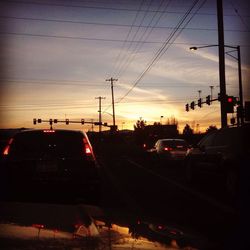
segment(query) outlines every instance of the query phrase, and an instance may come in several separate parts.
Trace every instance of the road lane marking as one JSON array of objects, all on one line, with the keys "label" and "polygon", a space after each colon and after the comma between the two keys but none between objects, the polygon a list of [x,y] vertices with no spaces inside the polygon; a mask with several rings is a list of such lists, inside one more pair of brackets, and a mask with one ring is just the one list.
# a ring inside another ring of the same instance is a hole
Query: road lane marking
[{"label": "road lane marking", "polygon": [[162,176],[158,174],[151,170],[144,167],[138,163],[135,162],[129,159],[126,159],[129,163],[148,172],[149,173],[175,186],[202,200],[207,202],[223,211],[233,215],[236,215],[236,212],[232,208],[221,203],[208,196],[205,195],[193,189],[179,183],[168,178],[169,177]]}]

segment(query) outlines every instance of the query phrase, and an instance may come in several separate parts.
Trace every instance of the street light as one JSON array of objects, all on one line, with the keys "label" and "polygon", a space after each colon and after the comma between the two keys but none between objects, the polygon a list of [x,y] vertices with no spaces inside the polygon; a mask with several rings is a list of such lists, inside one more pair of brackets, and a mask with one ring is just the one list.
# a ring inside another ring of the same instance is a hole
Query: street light
[{"label": "street light", "polygon": [[[240,46],[236,46],[224,45],[224,47],[229,48],[234,50],[226,52],[225,53],[233,58],[238,61],[238,68],[239,86],[239,111],[238,115],[241,121],[241,125],[242,124],[244,123],[243,112],[243,95],[242,82],[241,65],[241,61]],[[191,50],[196,50],[204,48],[213,47],[217,47],[220,45],[207,45],[205,46],[201,46],[197,47],[195,46],[188,48]],[[237,57],[234,56],[228,53],[236,52],[234,51],[237,51]]]}]

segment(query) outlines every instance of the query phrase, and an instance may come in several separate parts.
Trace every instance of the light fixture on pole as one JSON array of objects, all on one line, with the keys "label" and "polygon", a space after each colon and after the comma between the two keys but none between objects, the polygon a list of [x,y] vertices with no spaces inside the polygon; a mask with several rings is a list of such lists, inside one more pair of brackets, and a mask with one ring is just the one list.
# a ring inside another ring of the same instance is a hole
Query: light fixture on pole
[{"label": "light fixture on pole", "polygon": [[[240,119],[242,125],[244,123],[243,110],[243,96],[242,81],[241,64],[241,59],[240,46],[238,46],[224,45],[225,48],[229,48],[234,50],[232,50],[224,53],[226,54],[238,61],[238,68],[239,86],[239,111],[238,115]],[[218,47],[220,45],[204,45],[206,46],[201,46],[197,47],[195,46],[188,48],[191,50],[196,50],[204,48],[214,47]],[[234,56],[229,53],[235,52],[236,50],[237,52],[237,57]]]}]

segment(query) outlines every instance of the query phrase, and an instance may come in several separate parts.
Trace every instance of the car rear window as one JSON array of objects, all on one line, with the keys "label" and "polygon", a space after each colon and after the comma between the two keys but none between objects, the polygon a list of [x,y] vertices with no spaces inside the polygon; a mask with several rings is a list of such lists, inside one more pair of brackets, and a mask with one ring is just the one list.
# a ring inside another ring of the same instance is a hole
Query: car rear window
[{"label": "car rear window", "polygon": [[67,131],[69,132],[63,131],[48,132],[40,131],[30,132],[21,133],[15,136],[10,150],[10,155],[14,156],[25,157],[41,157],[45,155],[67,157],[71,157],[80,156],[83,152],[83,134],[77,132]]},{"label": "car rear window", "polygon": [[186,148],[188,145],[186,141],[178,140],[166,140],[168,141],[163,141],[163,145],[166,146],[168,146],[174,148]]}]

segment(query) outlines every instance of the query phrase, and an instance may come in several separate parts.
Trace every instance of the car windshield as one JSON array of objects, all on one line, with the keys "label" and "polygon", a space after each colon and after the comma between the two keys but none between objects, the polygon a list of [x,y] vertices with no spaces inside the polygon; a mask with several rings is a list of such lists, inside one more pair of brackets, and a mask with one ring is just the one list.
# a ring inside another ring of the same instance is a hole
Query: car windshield
[{"label": "car windshield", "polygon": [[[249,130],[243,131],[240,141],[238,134],[218,134],[225,128],[240,128],[250,123],[250,89],[250,0],[0,0],[0,221],[0,249],[61,249],[53,246],[67,233],[68,243],[61,242],[62,249],[103,250],[132,249],[162,250],[177,249],[241,249],[231,243],[249,239],[249,226],[245,232],[237,222],[241,211],[250,211],[242,205],[242,198],[250,195],[239,195],[239,190],[250,190],[249,147]],[[247,185],[239,185],[239,176],[245,181]],[[30,240],[30,245],[25,245],[26,235]],[[214,136],[205,137],[214,130]],[[85,221],[85,213],[90,217]],[[248,222],[243,215],[242,221]],[[38,246],[32,246],[35,240]]]},{"label": "car windshield", "polygon": [[42,132],[44,131],[38,132],[27,132],[18,134],[14,139],[10,154],[12,157],[16,157],[16,156],[25,158],[26,157],[40,157],[44,155],[44,154],[48,154],[56,156],[62,156],[67,157],[80,156],[83,152],[83,138],[80,133],[66,132],[55,131],[52,133],[48,131]]}]

